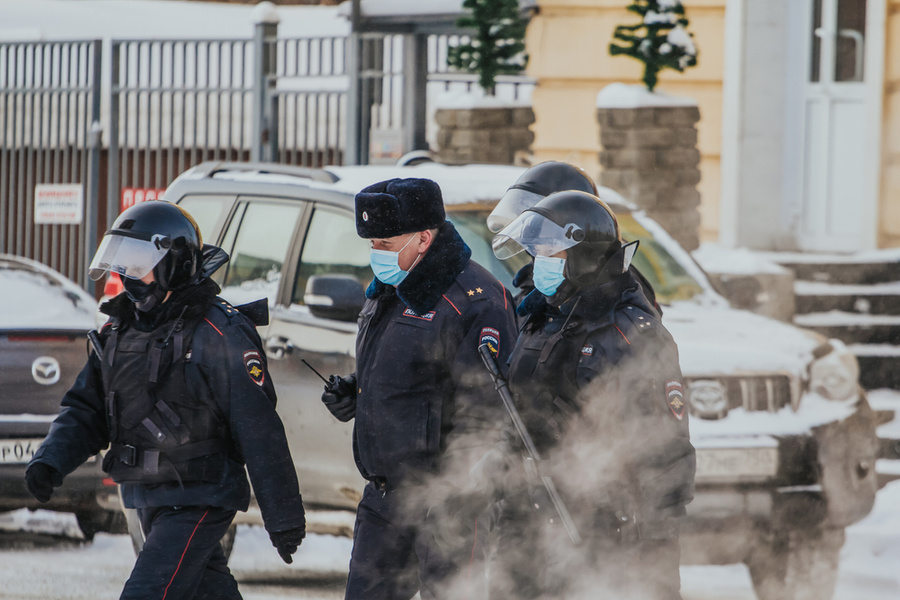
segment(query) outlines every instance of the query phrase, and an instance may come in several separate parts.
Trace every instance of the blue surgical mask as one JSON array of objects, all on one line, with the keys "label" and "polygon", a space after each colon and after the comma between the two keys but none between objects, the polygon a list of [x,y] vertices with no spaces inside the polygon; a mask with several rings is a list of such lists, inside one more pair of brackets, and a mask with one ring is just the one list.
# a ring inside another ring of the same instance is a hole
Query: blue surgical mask
[{"label": "blue surgical mask", "polygon": [[563,258],[537,256],[534,261],[533,278],[534,284],[536,289],[546,296],[553,296],[556,292],[561,283],[565,280],[564,271],[566,260]]},{"label": "blue surgical mask", "polygon": [[[406,248],[417,234],[413,234],[401,250],[396,252],[370,249],[370,264],[376,278],[384,284],[395,286],[400,284],[410,272],[401,269],[399,265],[399,253]],[[413,266],[417,263],[413,262]]]}]

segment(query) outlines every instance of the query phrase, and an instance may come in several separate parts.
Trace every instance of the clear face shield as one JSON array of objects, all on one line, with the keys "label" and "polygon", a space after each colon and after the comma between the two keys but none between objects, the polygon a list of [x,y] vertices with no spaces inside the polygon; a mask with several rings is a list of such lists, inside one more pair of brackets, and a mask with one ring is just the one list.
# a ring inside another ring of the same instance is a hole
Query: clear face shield
[{"label": "clear face shield", "polygon": [[159,263],[169,250],[171,246],[171,241],[167,236],[156,234],[147,237],[134,234],[119,232],[108,232],[104,236],[90,265],[88,271],[89,277],[96,282],[109,272],[115,272],[121,276],[133,279],[140,279],[147,275]]},{"label": "clear face shield", "polygon": [[545,196],[528,190],[513,187],[508,190],[501,199],[487,218],[486,223],[491,232],[495,233],[499,232],[513,221],[526,210],[532,207],[545,198]]},{"label": "clear face shield", "polygon": [[577,244],[583,240],[585,236],[584,231],[576,224],[569,224],[561,226],[547,218],[533,211],[528,211],[521,214],[494,237],[492,243],[493,252],[498,259],[505,260],[523,251],[535,257],[540,256],[552,256]]}]

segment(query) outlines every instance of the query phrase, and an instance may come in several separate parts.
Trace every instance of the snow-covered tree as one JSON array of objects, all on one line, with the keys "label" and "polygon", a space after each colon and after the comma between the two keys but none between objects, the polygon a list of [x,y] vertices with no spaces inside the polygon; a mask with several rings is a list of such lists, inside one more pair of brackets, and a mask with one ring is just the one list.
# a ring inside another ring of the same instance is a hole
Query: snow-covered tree
[{"label": "snow-covered tree", "polygon": [[633,25],[621,25],[616,28],[614,38],[623,44],[611,43],[609,49],[611,56],[622,55],[630,56],[641,61],[645,64],[644,74],[642,79],[651,93],[657,84],[659,71],[666,68],[676,69],[680,72],[697,64],[697,51],[691,34],[687,31],[688,21],[680,0],[636,0],[626,9],[641,16],[643,22]]},{"label": "snow-covered tree", "polygon": [[527,62],[524,40],[526,24],[519,11],[518,0],[465,0],[462,7],[470,13],[459,18],[456,24],[463,28],[475,30],[469,42],[452,47],[448,50],[448,65],[461,71],[478,75],[480,85],[487,95],[493,96],[497,75],[514,75],[523,71]]}]

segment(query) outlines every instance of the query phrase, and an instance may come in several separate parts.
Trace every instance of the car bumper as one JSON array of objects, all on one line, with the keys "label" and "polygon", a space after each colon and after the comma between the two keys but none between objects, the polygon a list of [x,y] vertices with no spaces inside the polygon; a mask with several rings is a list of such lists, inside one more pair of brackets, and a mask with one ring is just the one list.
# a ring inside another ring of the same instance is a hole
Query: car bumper
[{"label": "car bumper", "polygon": [[[743,433],[724,436],[712,435],[714,427],[701,423],[699,436],[692,435],[697,452],[696,494],[689,506],[683,536],[688,550],[696,543],[700,550],[715,547],[716,560],[699,562],[715,562],[741,560],[708,540],[727,532],[736,553],[747,547],[743,536],[755,535],[762,529],[805,528],[815,527],[843,528],[859,520],[869,513],[874,503],[877,482],[875,467],[878,445],[875,433],[875,418],[864,396],[842,407],[848,410],[833,419],[824,418],[823,408],[812,403],[808,408],[816,414],[796,415],[793,425],[806,422],[806,427],[794,427],[789,423],[756,419],[757,424],[777,423],[777,427],[753,430],[745,424]],[[825,408],[834,409],[841,407],[833,403]]]},{"label": "car bumper", "polygon": [[0,465],[0,510],[5,511],[23,508],[52,510],[66,512],[91,512],[99,510],[119,511],[119,504],[116,486],[101,469],[99,458],[93,458],[65,478],[63,485],[55,489],[50,501],[46,503],[40,503],[29,494],[25,485],[25,464],[8,464]]}]

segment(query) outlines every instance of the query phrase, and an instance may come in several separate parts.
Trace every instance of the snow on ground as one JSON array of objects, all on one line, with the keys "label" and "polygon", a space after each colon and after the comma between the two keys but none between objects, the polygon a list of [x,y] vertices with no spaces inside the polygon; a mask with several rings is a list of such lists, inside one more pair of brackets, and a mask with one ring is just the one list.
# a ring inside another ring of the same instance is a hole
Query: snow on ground
[{"label": "snow on ground", "polygon": [[[134,557],[128,536],[99,534],[92,543],[83,545],[64,541],[38,547],[0,548],[0,598],[11,600],[47,598],[74,600],[116,596],[132,567]],[[240,526],[230,564],[247,600],[272,600],[292,598],[329,599],[341,597],[352,543],[348,538],[310,535],[298,552],[292,565],[283,564],[272,547],[264,530],[260,527]],[[867,518],[847,530],[847,540],[842,551],[835,600],[895,600],[900,594],[900,482],[894,482],[879,492],[874,509]],[[755,600],[748,572],[743,565],[682,567],[683,597],[687,600]],[[32,513],[22,510],[0,517],[0,531],[21,528],[79,538],[72,515],[39,511]]]}]

